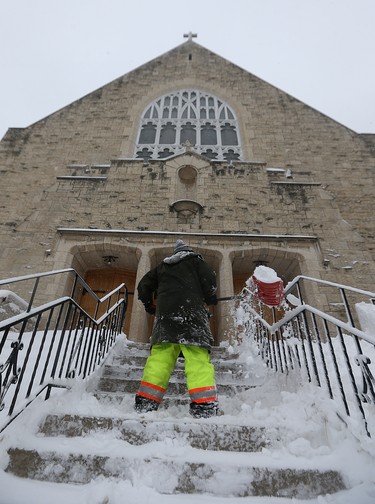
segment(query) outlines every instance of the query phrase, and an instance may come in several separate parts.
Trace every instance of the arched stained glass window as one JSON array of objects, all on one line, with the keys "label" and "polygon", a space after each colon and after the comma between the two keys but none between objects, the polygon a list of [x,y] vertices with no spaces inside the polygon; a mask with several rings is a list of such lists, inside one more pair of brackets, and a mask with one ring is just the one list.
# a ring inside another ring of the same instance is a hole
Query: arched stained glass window
[{"label": "arched stained glass window", "polygon": [[215,127],[211,124],[207,122],[206,124],[201,127],[201,144],[204,145],[216,145],[217,143],[217,135]]},{"label": "arched stained glass window", "polygon": [[222,145],[229,146],[237,145],[237,137],[236,132],[234,126],[233,126],[226,122],[221,128],[221,137]]},{"label": "arched stained glass window", "polygon": [[188,141],[193,147],[196,143],[196,126],[192,125],[191,122],[186,122],[186,124],[182,125],[181,128],[181,137],[180,135],[181,144],[183,144]]},{"label": "arched stained glass window", "polygon": [[170,122],[166,123],[168,124],[163,125],[161,130],[160,137],[160,143],[164,145],[165,144],[173,144],[175,143],[176,135],[176,127]]},{"label": "arched stained glass window", "polygon": [[151,122],[146,122],[148,123],[143,125],[139,136],[139,144],[148,144],[153,143],[155,142],[156,134],[156,125],[155,125]]},{"label": "arched stained glass window", "polygon": [[142,116],[135,153],[136,158],[151,159],[161,159],[184,151],[187,141],[193,150],[211,159],[222,160],[241,160],[241,147],[237,122],[234,112],[226,103],[214,96],[201,91],[188,89],[178,91],[162,96],[147,106]]}]

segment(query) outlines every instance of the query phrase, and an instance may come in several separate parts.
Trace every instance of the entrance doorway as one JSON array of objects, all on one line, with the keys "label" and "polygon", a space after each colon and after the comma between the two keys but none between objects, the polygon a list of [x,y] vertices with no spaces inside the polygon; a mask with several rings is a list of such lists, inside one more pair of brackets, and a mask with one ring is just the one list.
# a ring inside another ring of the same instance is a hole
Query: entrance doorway
[{"label": "entrance doorway", "polygon": [[[265,249],[253,250],[246,252],[233,252],[233,282],[234,294],[239,294],[245,286],[247,281],[252,275],[257,266],[262,265],[272,268],[283,282],[284,286],[298,275],[301,274],[300,263],[300,258],[298,254],[294,254],[289,252],[269,248],[271,249]],[[275,309],[262,304],[262,317],[271,325],[284,317],[285,309],[277,306]],[[253,307],[258,311],[258,307]]]},{"label": "entrance doorway", "polygon": [[[104,268],[102,269],[91,270],[86,273],[85,280],[86,282],[99,298],[101,298],[114,289],[123,282],[126,286],[129,292],[134,292],[135,282],[135,272],[130,271],[123,269]],[[89,315],[93,316],[95,314],[96,302],[87,292],[82,294],[81,302],[81,306]],[[129,334],[130,322],[134,295],[128,295],[128,303],[123,330],[125,334]],[[100,317],[106,310],[107,304],[103,303],[99,308],[97,317]]]}]

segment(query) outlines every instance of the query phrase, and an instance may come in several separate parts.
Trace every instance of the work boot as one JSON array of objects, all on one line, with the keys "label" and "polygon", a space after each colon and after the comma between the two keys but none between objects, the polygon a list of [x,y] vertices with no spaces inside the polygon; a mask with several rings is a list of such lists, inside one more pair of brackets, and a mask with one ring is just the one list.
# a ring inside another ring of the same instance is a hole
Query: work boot
[{"label": "work boot", "polygon": [[148,398],[139,395],[135,395],[135,411],[138,413],[146,413],[151,411],[155,411],[159,408],[159,404],[158,402]]},{"label": "work boot", "polygon": [[190,402],[190,415],[196,418],[208,418],[213,416],[217,416],[219,413],[218,402],[208,402],[204,403]]}]

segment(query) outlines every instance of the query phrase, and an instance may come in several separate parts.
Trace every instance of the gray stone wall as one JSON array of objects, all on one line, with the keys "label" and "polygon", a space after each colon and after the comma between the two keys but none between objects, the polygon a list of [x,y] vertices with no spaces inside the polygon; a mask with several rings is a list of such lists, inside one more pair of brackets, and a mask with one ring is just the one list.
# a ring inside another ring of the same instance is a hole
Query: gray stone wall
[{"label": "gray stone wall", "polygon": [[[308,235],[318,237],[321,269],[318,273],[321,278],[373,290],[375,274],[373,199],[375,162],[373,135],[359,135],[299,101],[193,42],[186,42],[169,52],[95,91],[25,129],[10,129],[0,143],[1,206],[0,223],[0,274],[2,278],[47,270],[61,265],[56,256],[59,241],[57,227],[144,230],[207,233],[246,233],[264,235]],[[221,97],[232,107],[238,117],[244,161],[229,166],[225,163],[212,163],[189,152],[166,161],[150,161],[147,166],[141,161],[132,160],[141,114],[149,102],[164,93],[186,87],[198,88]],[[178,168],[189,163],[196,167],[198,173],[194,189],[194,199],[204,208],[194,216],[179,215],[169,207],[185,192],[178,178]]]}]

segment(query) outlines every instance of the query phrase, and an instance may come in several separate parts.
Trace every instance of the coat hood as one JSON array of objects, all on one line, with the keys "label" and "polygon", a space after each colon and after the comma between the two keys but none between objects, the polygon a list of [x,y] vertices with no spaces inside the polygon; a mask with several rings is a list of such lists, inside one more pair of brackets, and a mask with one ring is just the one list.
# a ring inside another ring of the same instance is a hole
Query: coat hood
[{"label": "coat hood", "polygon": [[190,256],[197,256],[196,252],[195,254],[191,249],[189,250],[183,250],[175,253],[171,256],[164,259],[163,262],[167,264],[173,264],[177,263],[186,258]]}]

